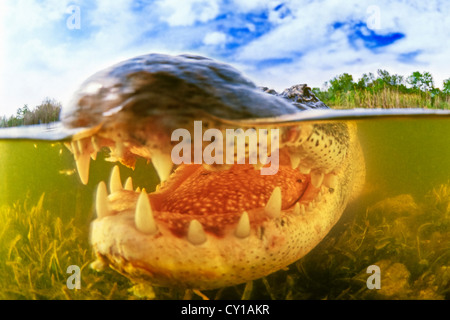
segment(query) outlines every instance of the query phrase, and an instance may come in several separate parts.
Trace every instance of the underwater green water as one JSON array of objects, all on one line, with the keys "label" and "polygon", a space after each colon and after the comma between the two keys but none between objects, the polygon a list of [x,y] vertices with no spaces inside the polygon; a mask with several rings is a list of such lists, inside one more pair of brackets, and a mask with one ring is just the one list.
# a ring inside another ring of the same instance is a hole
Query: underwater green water
[{"label": "underwater green water", "polygon": [[[250,284],[204,292],[210,298],[332,299],[450,299],[450,117],[418,117],[405,118],[369,118],[357,120],[358,132],[366,163],[366,185],[359,199],[348,207],[338,224],[320,244],[304,258],[283,270]],[[93,259],[89,246],[89,223],[93,217],[93,194],[99,181],[108,181],[114,163],[104,161],[105,154],[99,153],[97,160],[91,162],[89,183],[85,186],[81,184],[72,155],[62,142],[48,142],[28,140],[0,140],[0,299],[133,299],[137,297],[127,290],[134,285],[111,269],[101,274],[90,270],[88,265]],[[157,176],[152,166],[143,162],[135,171],[121,166],[122,182],[130,175],[135,185],[153,191],[158,182]],[[66,282],[68,275],[66,269],[69,264],[79,264],[82,269],[82,287],[78,290],[67,289]],[[379,265],[382,271],[382,290],[370,290],[366,287],[367,267],[374,264]],[[152,292],[156,298],[184,298],[186,293],[173,289],[155,288]],[[191,298],[201,298],[192,293]]]}]

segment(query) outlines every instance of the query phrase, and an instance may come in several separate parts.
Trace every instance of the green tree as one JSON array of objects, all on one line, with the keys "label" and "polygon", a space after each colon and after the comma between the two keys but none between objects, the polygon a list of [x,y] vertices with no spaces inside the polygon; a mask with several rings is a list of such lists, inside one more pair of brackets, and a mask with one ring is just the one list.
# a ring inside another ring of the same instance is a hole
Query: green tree
[{"label": "green tree", "polygon": [[450,95],[450,78],[449,78],[443,81],[443,88],[442,92],[445,94]]},{"label": "green tree", "polygon": [[355,87],[355,83],[353,81],[353,76],[349,74],[345,73],[331,79],[330,82],[330,90],[333,92],[346,92],[351,90]]},{"label": "green tree", "polygon": [[372,73],[366,74],[364,73],[361,78],[360,78],[356,84],[356,88],[358,89],[362,89],[363,90],[370,86],[370,85],[374,80],[375,79],[373,74]]},{"label": "green tree", "polygon": [[411,85],[413,89],[420,90],[426,92],[431,90],[435,87],[434,86],[432,75],[428,72],[424,72],[423,74],[418,71],[414,71],[412,75],[407,78],[407,82]]}]

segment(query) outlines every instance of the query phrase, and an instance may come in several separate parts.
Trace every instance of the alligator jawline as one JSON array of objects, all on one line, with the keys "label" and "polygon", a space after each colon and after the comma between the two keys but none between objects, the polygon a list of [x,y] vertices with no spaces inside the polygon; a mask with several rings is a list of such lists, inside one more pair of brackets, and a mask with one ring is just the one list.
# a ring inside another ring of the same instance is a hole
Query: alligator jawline
[{"label": "alligator jawline", "polygon": [[[341,214],[344,207],[339,195],[342,168],[337,167],[325,174],[300,166],[281,150],[279,172],[273,176],[264,176],[252,165],[235,165],[225,170],[212,171],[200,165],[180,165],[171,176],[158,186],[156,191],[149,194],[145,189],[135,188],[130,177],[124,185],[120,179],[119,166],[114,167],[108,187],[103,181],[99,183],[95,199],[97,216],[91,226],[91,242],[98,259],[92,266],[98,270],[108,265],[136,281],[149,278],[153,284],[196,288],[216,288],[256,279],[280,268],[304,255],[316,245],[329,230]],[[87,174],[85,168],[89,164],[92,152],[97,153],[93,138],[72,142],[69,149],[74,152],[80,177]],[[238,189],[238,202],[230,209],[220,201],[223,193],[229,204],[233,203],[232,194]],[[255,204],[248,205],[256,195]],[[198,182],[202,179],[211,179],[209,185],[207,181]],[[240,178],[233,182],[230,176]],[[202,196],[200,201],[195,196]]]},{"label": "alligator jawline", "polygon": [[[226,233],[239,228],[239,222],[243,214],[248,216],[252,228],[258,228],[265,220],[279,218],[285,214],[300,214],[312,209],[323,195],[335,191],[325,184],[317,188],[312,185],[310,175],[303,174],[289,166],[281,166],[279,173],[275,176],[268,176],[260,175],[259,171],[248,165],[235,165],[228,170],[216,171],[208,171],[200,165],[183,165],[178,167],[169,179],[161,185],[157,187],[157,191],[148,194],[139,188],[133,190],[129,179],[126,188],[122,189],[117,167],[113,171],[110,186],[111,194],[105,198],[105,192],[100,189],[105,187],[101,184],[97,193],[97,208],[109,208],[100,213],[100,217],[113,215],[129,212],[138,215],[138,202],[140,195],[144,192],[148,199],[155,226],[150,230],[157,230],[159,225],[163,224],[175,237],[188,237],[190,225],[193,220],[199,222],[202,228],[201,232],[219,237],[224,237]],[[146,230],[145,222],[141,226],[138,219],[135,227],[140,230]]]}]

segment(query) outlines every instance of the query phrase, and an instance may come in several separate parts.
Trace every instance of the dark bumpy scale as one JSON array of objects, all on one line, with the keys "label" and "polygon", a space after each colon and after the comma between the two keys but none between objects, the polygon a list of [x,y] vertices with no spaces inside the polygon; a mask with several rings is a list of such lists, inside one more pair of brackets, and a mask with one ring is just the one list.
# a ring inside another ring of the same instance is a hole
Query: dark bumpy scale
[{"label": "dark bumpy scale", "polygon": [[203,112],[222,119],[234,120],[256,118],[266,118],[295,113],[302,110],[327,107],[318,100],[306,85],[293,86],[279,95],[268,94],[257,87],[254,83],[242,76],[240,72],[228,65],[198,56],[189,55],[171,56],[160,54],[149,54],[122,62],[92,76],[83,83],[68,107],[63,112],[61,119],[67,127],[91,127],[100,123],[104,116],[118,108],[140,117],[172,113],[179,116],[197,114]]}]

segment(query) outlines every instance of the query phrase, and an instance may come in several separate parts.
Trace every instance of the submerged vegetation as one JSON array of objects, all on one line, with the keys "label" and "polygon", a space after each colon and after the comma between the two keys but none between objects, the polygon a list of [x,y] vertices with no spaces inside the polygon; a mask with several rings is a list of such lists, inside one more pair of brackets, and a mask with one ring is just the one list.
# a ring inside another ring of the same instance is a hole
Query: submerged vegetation
[{"label": "submerged vegetation", "polygon": [[[66,221],[45,209],[44,194],[35,206],[16,204],[10,207],[4,206],[0,208],[0,299],[136,299],[140,297],[162,299],[231,299],[450,299],[450,182],[433,189],[418,202],[410,195],[400,195],[380,201],[363,211],[344,219],[340,227],[336,228],[309,254],[289,267],[261,279],[242,285],[203,292],[177,289],[146,287],[142,285],[134,285],[126,278],[110,269],[99,272],[93,271],[88,265],[95,260],[88,241],[89,228],[85,218],[76,218]],[[381,271],[381,290],[369,290],[365,284],[369,276],[366,271],[369,265],[378,265]],[[70,290],[66,285],[69,275],[66,268],[71,265],[78,265],[81,270],[81,288]]]},{"label": "submerged vegetation", "polygon": [[[23,206],[16,204],[11,207],[0,207],[0,281],[1,285],[0,294],[0,299],[96,299],[119,298],[124,297],[127,292],[128,282],[125,278],[114,278],[112,272],[107,271],[100,275],[90,270],[88,266],[92,258],[87,236],[88,224],[76,220],[66,221],[44,209],[44,195],[42,195],[38,203],[30,208],[26,202]],[[78,265],[81,270],[81,289],[70,290],[65,284],[69,276],[66,269],[71,265]]]}]

